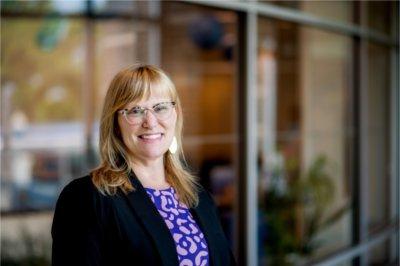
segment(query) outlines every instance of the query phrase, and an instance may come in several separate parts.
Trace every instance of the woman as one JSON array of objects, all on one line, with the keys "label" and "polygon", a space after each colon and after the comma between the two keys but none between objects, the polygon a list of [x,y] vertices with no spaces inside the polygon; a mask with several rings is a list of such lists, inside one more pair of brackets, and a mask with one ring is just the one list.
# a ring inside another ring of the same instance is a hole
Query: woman
[{"label": "woman", "polygon": [[153,66],[142,65],[131,67],[121,71],[114,77],[106,95],[100,125],[100,143],[101,165],[89,175],[72,181],[62,191],[57,202],[52,228],[52,265],[224,265],[234,265],[235,261],[220,225],[215,205],[211,197],[198,183],[196,179],[182,165],[180,159],[183,155],[181,141],[183,118],[181,105],[174,85],[163,71]]}]

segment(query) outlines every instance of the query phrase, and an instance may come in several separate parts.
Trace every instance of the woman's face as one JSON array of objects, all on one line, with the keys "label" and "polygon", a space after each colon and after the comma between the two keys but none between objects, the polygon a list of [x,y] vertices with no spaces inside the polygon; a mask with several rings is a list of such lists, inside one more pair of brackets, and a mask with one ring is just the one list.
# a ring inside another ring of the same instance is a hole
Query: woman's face
[{"label": "woman's face", "polygon": [[[168,103],[172,101],[169,97],[156,95],[151,95],[149,99],[134,103],[127,104],[123,109],[132,110],[138,109],[136,107],[148,108],[141,119],[137,117],[135,123],[130,124],[122,113],[118,113],[118,122],[123,141],[128,148],[134,160],[148,161],[160,159],[169,148],[174,136],[177,117],[177,112],[173,106],[169,116],[163,119],[159,119],[152,111],[153,107],[161,103]],[[155,110],[160,110],[158,106]]]}]

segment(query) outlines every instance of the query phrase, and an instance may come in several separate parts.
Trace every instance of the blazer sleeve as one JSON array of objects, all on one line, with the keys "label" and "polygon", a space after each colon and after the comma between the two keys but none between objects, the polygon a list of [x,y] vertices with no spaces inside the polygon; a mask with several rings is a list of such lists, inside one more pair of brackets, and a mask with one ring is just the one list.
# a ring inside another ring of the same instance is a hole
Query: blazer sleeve
[{"label": "blazer sleeve", "polygon": [[53,241],[52,244],[52,266],[75,265],[81,266],[86,265],[92,265],[96,266],[101,265],[102,258],[103,234],[99,219],[97,219],[96,214],[94,200],[94,194],[85,183],[82,179],[73,181],[64,188],[59,197],[56,205],[51,232]]}]

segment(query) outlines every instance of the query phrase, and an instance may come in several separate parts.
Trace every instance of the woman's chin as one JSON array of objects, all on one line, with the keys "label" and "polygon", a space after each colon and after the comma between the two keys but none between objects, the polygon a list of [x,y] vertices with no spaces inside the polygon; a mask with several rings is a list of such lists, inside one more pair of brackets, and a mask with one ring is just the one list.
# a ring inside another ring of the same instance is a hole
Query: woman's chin
[{"label": "woman's chin", "polygon": [[163,157],[165,153],[164,151],[156,150],[147,150],[142,152],[140,157],[147,160],[155,160],[159,159]]}]

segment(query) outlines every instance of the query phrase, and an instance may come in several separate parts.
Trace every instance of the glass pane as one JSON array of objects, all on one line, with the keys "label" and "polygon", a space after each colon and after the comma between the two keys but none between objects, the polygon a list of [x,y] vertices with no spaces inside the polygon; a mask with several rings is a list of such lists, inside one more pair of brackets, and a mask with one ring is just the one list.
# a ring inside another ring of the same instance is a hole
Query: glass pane
[{"label": "glass pane", "polygon": [[72,0],[74,1],[66,0],[46,0],[26,1],[6,0],[1,2],[1,9],[2,13],[9,14],[50,14],[80,14],[84,13],[87,6],[87,0]]},{"label": "glass pane", "polygon": [[1,26],[1,41],[2,119],[1,158],[2,162],[1,175],[2,188],[1,211],[36,209],[51,209],[54,205],[60,188],[68,180],[79,175],[85,170],[84,159],[84,133],[82,91],[82,75],[84,63],[82,59],[83,49],[83,24],[77,20],[55,19],[9,19],[3,18]]},{"label": "glass pane", "polygon": [[390,240],[385,240],[379,244],[371,248],[371,249],[364,253],[364,258],[367,262],[366,265],[374,266],[383,265],[398,265],[399,260],[395,256],[391,258],[390,255],[391,250],[390,245]]},{"label": "glass pane", "polygon": [[347,102],[350,91],[351,51],[351,39],[340,35],[309,28],[286,22],[270,20],[262,18],[259,20],[258,69],[258,107],[259,171],[260,193],[259,201],[260,231],[260,263],[278,265],[296,263],[325,255],[331,252],[350,245],[352,236],[351,207],[352,198],[351,189],[351,178],[349,170],[350,158],[346,147],[351,142],[348,125],[349,106]]},{"label": "glass pane", "polygon": [[353,13],[354,5],[353,1],[309,1],[305,0],[293,1],[271,0],[262,0],[258,2],[264,3],[271,4],[286,8],[298,10],[307,13],[317,16],[332,20],[349,23],[353,22]]},{"label": "glass pane", "polygon": [[387,34],[391,34],[392,23],[393,23],[395,19],[394,14],[398,14],[398,1],[364,1],[362,3],[366,18],[366,26],[374,30]]},{"label": "glass pane", "polygon": [[212,192],[218,205],[224,229],[229,239],[234,247],[234,219],[237,177],[237,154],[238,134],[236,124],[237,114],[235,77],[236,59],[233,53],[236,44],[237,32],[237,17],[234,12],[211,9],[175,2],[163,2],[162,45],[162,65],[172,77],[180,93],[184,110],[184,148],[187,160],[194,171],[200,175],[202,184]]},{"label": "glass pane", "polygon": [[368,91],[368,148],[368,154],[369,196],[368,209],[369,213],[368,222],[369,231],[372,233],[389,223],[390,211],[390,141],[390,88],[390,50],[386,47],[377,45],[372,43],[368,45],[368,74]]},{"label": "glass pane", "polygon": [[3,14],[12,14],[16,15],[21,14],[30,14],[53,15],[57,14],[68,15],[74,14],[83,15],[90,11],[96,14],[118,16],[116,15],[144,17],[146,16],[151,17],[159,14],[155,12],[160,4],[160,1],[136,1],[114,0],[36,0],[29,1],[25,0],[3,0],[1,3],[1,10]]},{"label": "glass pane", "polygon": [[115,0],[94,0],[92,3],[93,11],[98,14],[106,14],[123,15],[138,16],[142,16],[153,15],[152,13],[153,7],[159,6],[159,1],[137,1]]},{"label": "glass pane", "polygon": [[[136,62],[148,62],[149,55],[150,51],[149,46],[149,37],[154,30],[156,34],[160,31],[145,22],[140,22],[132,23],[131,21],[114,19],[96,22],[94,29],[95,33],[95,39],[93,43],[95,50],[95,54],[94,58],[95,62],[95,76],[96,102],[95,106],[96,120],[99,120],[102,108],[103,100],[109,85],[114,75],[120,70]],[[155,44],[156,49],[160,50],[160,44]]]}]

